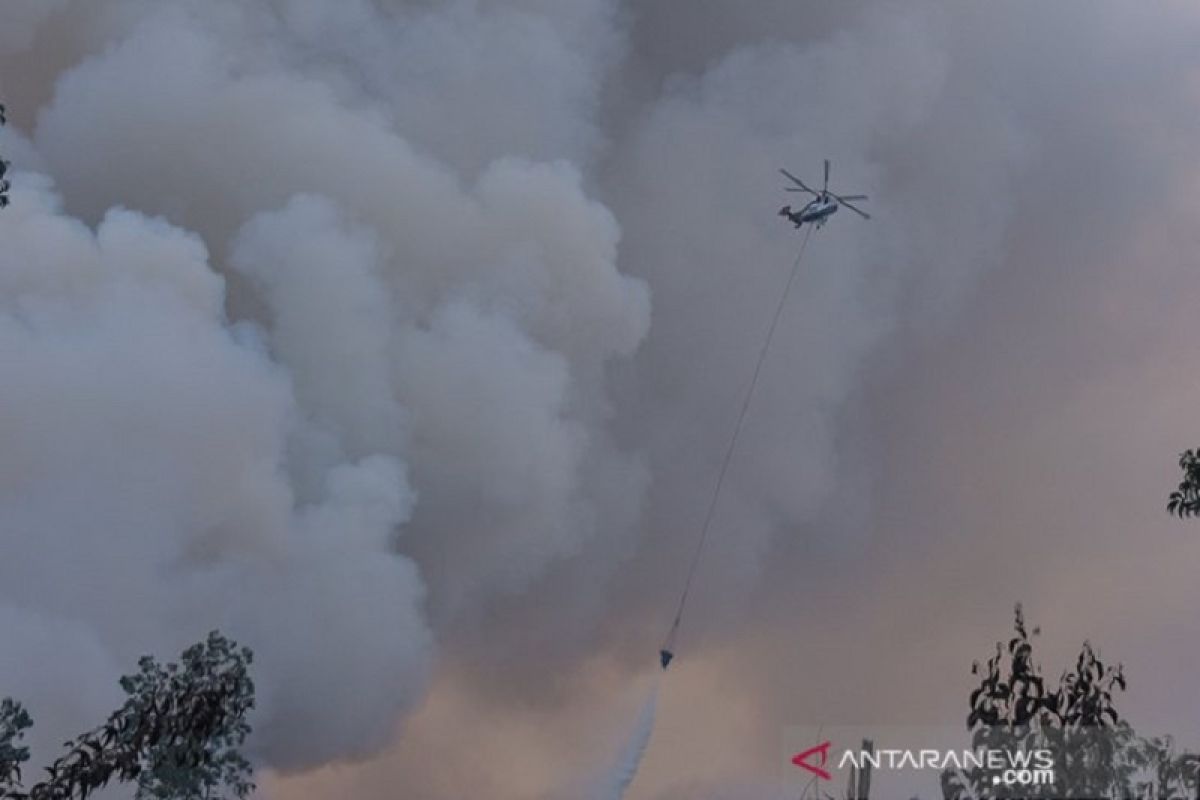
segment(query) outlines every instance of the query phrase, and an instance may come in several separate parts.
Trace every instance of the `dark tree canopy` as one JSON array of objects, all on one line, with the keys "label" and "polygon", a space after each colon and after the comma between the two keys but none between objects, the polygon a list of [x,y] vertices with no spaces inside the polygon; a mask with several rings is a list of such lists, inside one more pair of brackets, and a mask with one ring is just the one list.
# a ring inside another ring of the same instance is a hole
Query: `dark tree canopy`
[{"label": "dark tree canopy", "polygon": [[[6,177],[10,164],[0,154],[0,208],[6,207],[9,203],[9,198],[8,193],[10,184]],[[5,125],[7,121],[6,116],[6,110],[4,105],[0,103],[0,126]]]},{"label": "dark tree canopy", "polygon": [[1185,518],[1200,515],[1200,449],[1194,450],[1189,449],[1182,453],[1179,459],[1179,466],[1183,472],[1183,477],[1176,490],[1170,494],[1167,508],[1169,513]]},{"label": "dark tree canopy", "polygon": [[104,724],[65,743],[66,753],[46,768],[47,778],[27,789],[22,786],[21,766],[30,756],[20,742],[33,721],[19,704],[7,698],[0,705],[0,800],[70,800],[84,798],[111,781],[135,783],[137,800],[206,800],[231,797],[244,798],[253,790],[250,765],[238,751],[251,729],[245,717],[254,704],[254,687],[247,670],[252,660],[251,652],[213,631],[204,642],[185,650],[179,663],[161,665],[148,655],[139,661],[139,671],[120,680],[128,699]]},{"label": "dark tree canopy", "polygon": [[21,777],[20,765],[28,758],[28,748],[18,745],[25,732],[33,723],[27,712],[20,705],[9,698],[5,698],[0,703],[0,791],[6,791],[9,787],[19,784]]},{"label": "dark tree canopy", "polygon": [[1015,607],[1014,634],[1006,643],[998,641],[995,652],[982,667],[977,661],[971,671],[980,677],[980,684],[970,695],[967,725],[972,735],[972,747],[1006,750],[1050,750],[1055,760],[1053,785],[1030,787],[996,787],[986,769],[948,770],[942,774],[943,797],[949,799],[989,797],[1002,798],[1139,798],[1152,799],[1195,797],[1200,756],[1175,752],[1171,737],[1141,739],[1115,709],[1114,697],[1127,688],[1122,666],[1105,663],[1089,642],[1084,643],[1072,669],[1065,670],[1054,685],[1045,679],[1033,655],[1033,639],[1040,634],[1039,628],[1028,629],[1020,604]]}]

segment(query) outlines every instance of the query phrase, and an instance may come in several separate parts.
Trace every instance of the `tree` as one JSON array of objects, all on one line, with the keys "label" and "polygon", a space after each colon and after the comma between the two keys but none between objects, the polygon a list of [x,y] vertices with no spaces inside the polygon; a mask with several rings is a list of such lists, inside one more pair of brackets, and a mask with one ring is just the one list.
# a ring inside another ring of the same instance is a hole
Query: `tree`
[{"label": "tree", "polygon": [[[8,191],[10,187],[10,182],[5,178],[10,164],[0,156],[0,208],[6,207],[9,203]],[[6,125],[6,110],[4,105],[0,103],[0,126]]]},{"label": "tree", "polygon": [[252,653],[213,631],[205,641],[184,650],[179,663],[162,665],[147,655],[138,661],[139,671],[121,678],[120,685],[128,697],[125,702],[104,724],[64,744],[67,752],[45,769],[49,777],[27,789],[22,788],[21,767],[30,755],[20,743],[33,721],[20,705],[9,698],[0,702],[0,800],[80,800],[112,781],[136,783],[136,800],[210,800],[230,797],[245,798],[253,789],[251,766],[238,751],[251,729],[245,717],[254,704],[254,686],[248,674]]},{"label": "tree", "polygon": [[997,642],[995,653],[982,668],[977,661],[971,670],[981,676],[980,685],[970,694],[967,724],[974,747],[1014,752],[1048,749],[1054,757],[1054,779],[1051,785],[1008,788],[993,782],[994,773],[984,769],[946,770],[941,777],[944,798],[990,797],[1059,798],[1180,798],[1194,795],[1200,756],[1176,753],[1170,736],[1142,740],[1115,710],[1114,694],[1127,688],[1122,666],[1105,664],[1089,642],[1085,642],[1072,670],[1064,671],[1055,688],[1050,688],[1033,659],[1033,640],[1041,631],[1027,628],[1020,604],[1015,607],[1014,636],[1006,644]]},{"label": "tree", "polygon": [[1169,513],[1184,518],[1200,515],[1200,450],[1189,450],[1182,453],[1178,463],[1183,472],[1183,478],[1175,491],[1170,494],[1167,509]]}]

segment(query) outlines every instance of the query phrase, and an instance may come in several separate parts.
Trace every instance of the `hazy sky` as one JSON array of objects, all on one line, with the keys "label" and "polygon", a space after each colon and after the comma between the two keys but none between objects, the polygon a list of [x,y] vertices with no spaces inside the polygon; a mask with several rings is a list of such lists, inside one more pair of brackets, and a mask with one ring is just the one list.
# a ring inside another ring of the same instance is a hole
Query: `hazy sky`
[{"label": "hazy sky", "polygon": [[1200,528],[1165,516],[1178,453],[1194,440],[1197,213],[1200,209],[1200,16],[1192,4],[549,0],[4,0],[0,22],[0,97],[9,107],[0,152],[14,164],[12,203],[0,216],[0,693],[25,698],[36,720],[39,757],[117,703],[116,677],[146,651],[166,656],[218,626],[256,649],[260,700],[253,751],[270,798],[574,799],[618,752],[647,689],[754,360],[801,238],[776,212],[787,201],[779,166],[816,181],[828,157],[835,191],[869,193],[870,222],[840,212],[809,243],[732,463],[632,799],[791,798],[783,743],[789,726],[962,725],[973,662],[1007,633],[1016,600],[1043,629],[1042,664],[1055,677],[1086,638],[1128,671],[1121,707],[1139,729],[1199,746],[1200,619],[1194,612]]}]

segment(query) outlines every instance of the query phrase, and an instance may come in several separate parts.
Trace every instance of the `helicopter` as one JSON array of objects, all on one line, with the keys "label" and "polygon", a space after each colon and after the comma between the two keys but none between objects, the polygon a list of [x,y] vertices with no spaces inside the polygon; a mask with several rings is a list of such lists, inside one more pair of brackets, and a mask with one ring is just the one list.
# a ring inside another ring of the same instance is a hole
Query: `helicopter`
[{"label": "helicopter", "polygon": [[814,195],[814,199],[798,210],[793,211],[789,204],[779,210],[779,215],[788,218],[798,230],[804,223],[809,223],[818,228],[822,227],[829,217],[838,210],[838,206],[844,206],[866,219],[870,219],[869,215],[847,201],[868,199],[867,195],[854,195],[840,196],[828,190],[830,162],[827,158],[824,162],[824,180],[823,189],[819,192],[808,187],[797,177],[782,167],[779,171],[799,187],[785,187],[785,191],[798,192],[803,191]]}]

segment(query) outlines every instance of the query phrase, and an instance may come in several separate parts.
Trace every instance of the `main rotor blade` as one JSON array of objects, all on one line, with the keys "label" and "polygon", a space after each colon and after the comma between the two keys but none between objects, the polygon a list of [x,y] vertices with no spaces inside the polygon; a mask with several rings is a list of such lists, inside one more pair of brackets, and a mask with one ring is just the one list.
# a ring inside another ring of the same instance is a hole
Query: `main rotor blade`
[{"label": "main rotor blade", "polygon": [[851,204],[843,200],[839,200],[840,204],[841,205],[853,211],[861,216],[865,219],[870,219],[870,215],[863,211],[857,208]]},{"label": "main rotor blade", "polygon": [[863,200],[867,199],[867,195],[850,195],[843,197],[837,195],[829,191],[829,195],[835,199],[840,204],[859,214],[865,218],[870,219],[869,215],[852,205],[848,200]]},{"label": "main rotor blade", "polygon": [[780,172],[799,186],[802,190],[810,193],[816,195],[817,193],[804,184],[801,180],[789,172],[785,169],[780,168]]},{"label": "main rotor blade", "polygon": [[827,158],[824,161],[824,181],[823,190],[826,191],[828,190],[828,185],[830,169],[830,162]]}]

